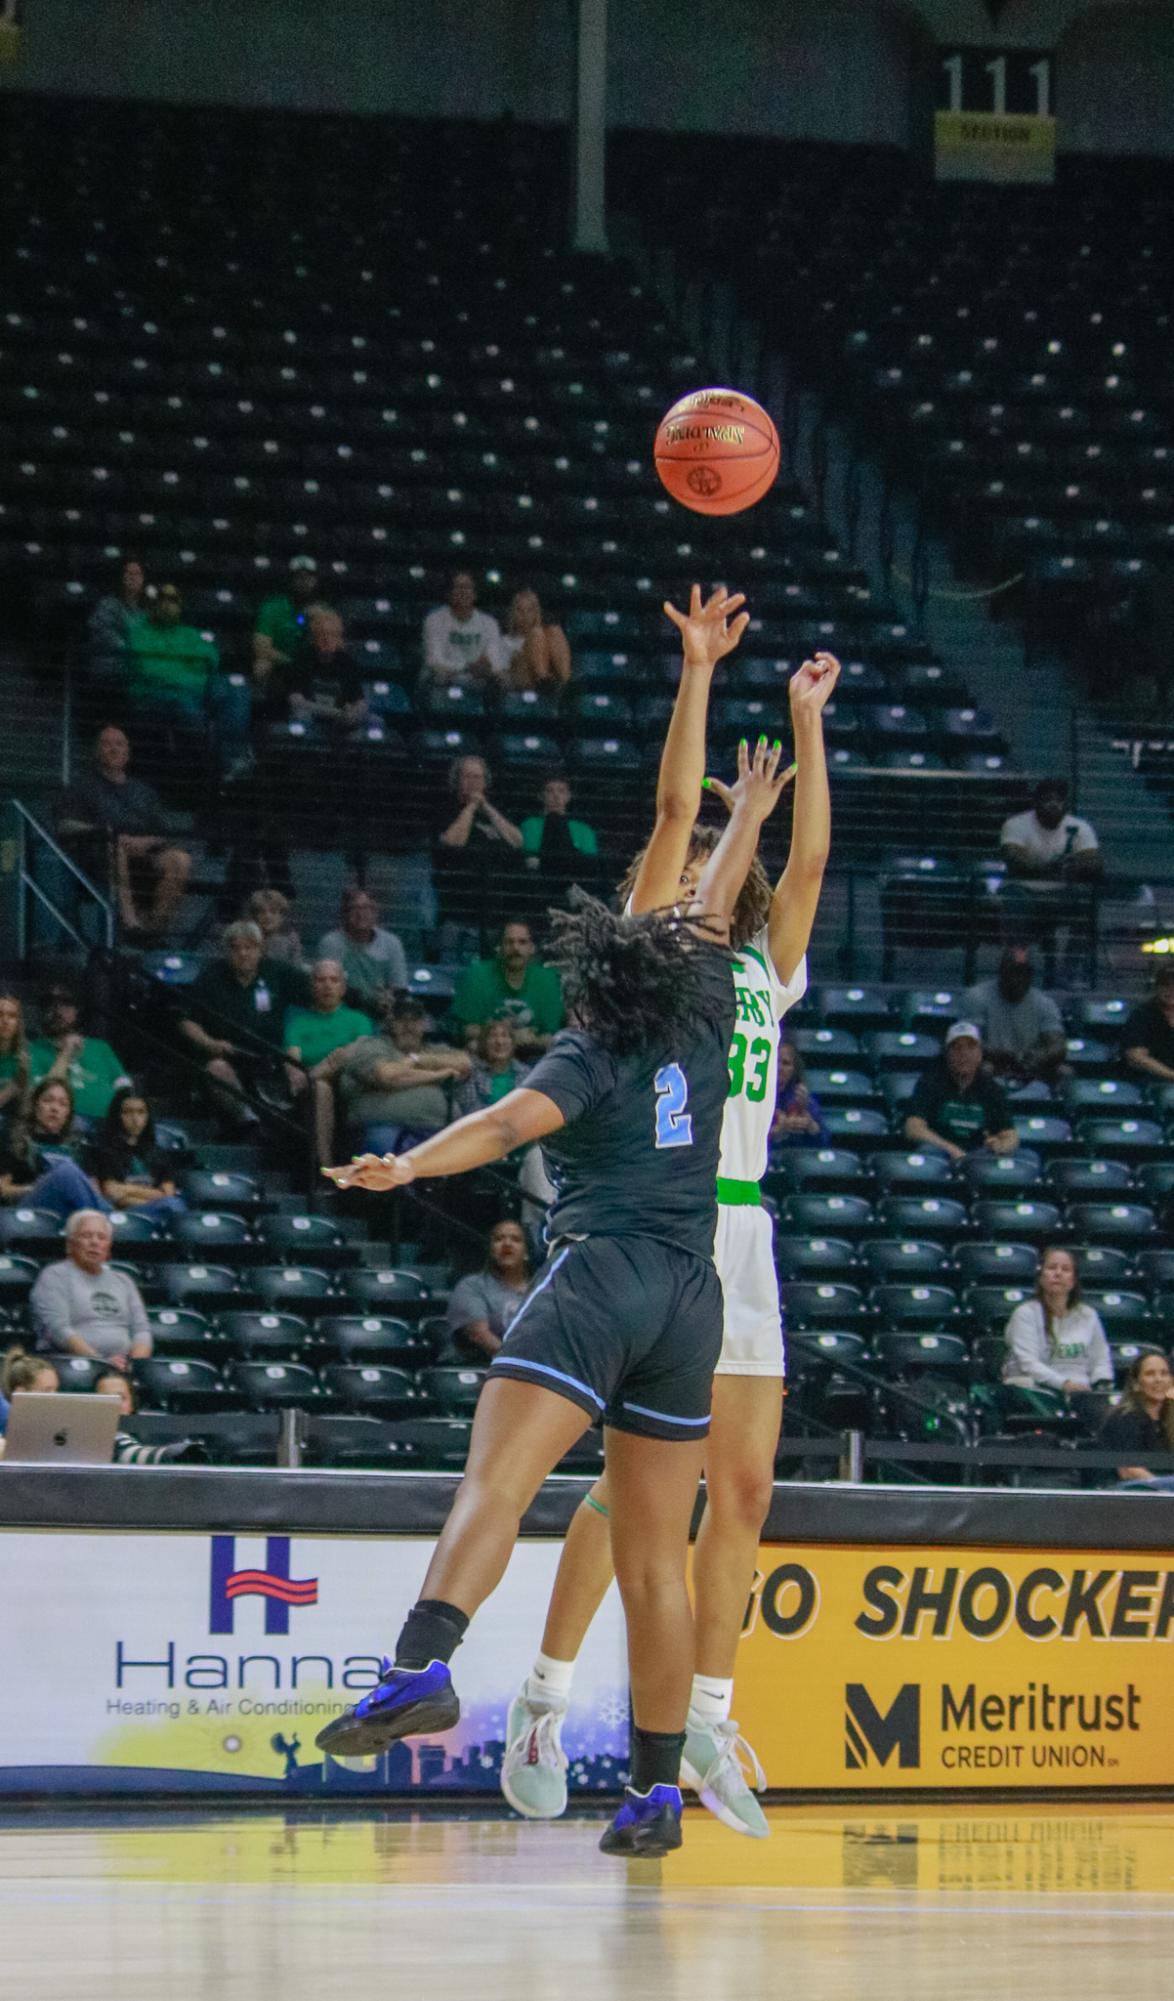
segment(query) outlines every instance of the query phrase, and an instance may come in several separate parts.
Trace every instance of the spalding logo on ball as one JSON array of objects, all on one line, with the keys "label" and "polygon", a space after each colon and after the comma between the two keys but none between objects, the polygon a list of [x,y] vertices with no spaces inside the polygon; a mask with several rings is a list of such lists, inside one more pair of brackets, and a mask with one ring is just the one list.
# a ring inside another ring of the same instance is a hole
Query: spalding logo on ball
[{"label": "spalding logo on ball", "polygon": [[715,515],[742,512],[763,498],[776,478],[780,460],[779,438],[770,415],[753,399],[726,388],[706,388],[682,397],[662,418],[655,437],[655,465],[661,481],[673,498],[694,511]]}]

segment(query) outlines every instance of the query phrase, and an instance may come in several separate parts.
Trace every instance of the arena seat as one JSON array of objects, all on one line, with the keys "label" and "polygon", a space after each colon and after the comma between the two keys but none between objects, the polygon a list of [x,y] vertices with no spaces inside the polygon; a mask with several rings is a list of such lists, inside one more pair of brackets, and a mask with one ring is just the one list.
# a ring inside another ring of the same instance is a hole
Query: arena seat
[{"label": "arena seat", "polygon": [[246,1408],[258,1411],[273,1409],[310,1407],[317,1402],[321,1394],[318,1379],[313,1369],[291,1362],[237,1360],[230,1363],[225,1372],[225,1385],[230,1394]]},{"label": "arena seat", "polygon": [[313,1331],[309,1322],[293,1314],[236,1310],[218,1314],[216,1325],[218,1333],[234,1356],[244,1359],[261,1358],[296,1361],[302,1359],[314,1343]]},{"label": "arena seat", "polygon": [[321,1386],[327,1398],[356,1412],[387,1419],[405,1416],[421,1406],[420,1394],[412,1376],[403,1369],[371,1362],[342,1364],[328,1364],[321,1372]]}]

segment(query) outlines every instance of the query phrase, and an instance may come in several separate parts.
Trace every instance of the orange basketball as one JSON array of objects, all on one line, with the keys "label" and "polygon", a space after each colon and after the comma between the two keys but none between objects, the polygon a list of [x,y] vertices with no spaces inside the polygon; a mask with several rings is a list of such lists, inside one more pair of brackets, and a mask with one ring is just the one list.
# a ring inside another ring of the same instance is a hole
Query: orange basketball
[{"label": "orange basketball", "polygon": [[779,438],[770,415],[753,399],[725,388],[706,388],[682,397],[662,418],[655,437],[655,466],[661,481],[672,497],[691,510],[710,515],[735,514],[762,500],[776,478],[780,460]]}]

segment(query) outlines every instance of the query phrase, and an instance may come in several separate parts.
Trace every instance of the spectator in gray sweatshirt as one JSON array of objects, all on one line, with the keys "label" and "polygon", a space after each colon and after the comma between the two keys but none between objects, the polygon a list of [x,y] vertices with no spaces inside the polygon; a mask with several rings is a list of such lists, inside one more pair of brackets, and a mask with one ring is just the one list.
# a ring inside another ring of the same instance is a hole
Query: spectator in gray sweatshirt
[{"label": "spectator in gray sweatshirt", "polygon": [[96,1359],[125,1370],[131,1362],[152,1355],[152,1338],[143,1301],[133,1280],[109,1267],[113,1233],[107,1217],[92,1209],[78,1209],[66,1224],[66,1258],[44,1268],[33,1287],[29,1302],[40,1348]]}]

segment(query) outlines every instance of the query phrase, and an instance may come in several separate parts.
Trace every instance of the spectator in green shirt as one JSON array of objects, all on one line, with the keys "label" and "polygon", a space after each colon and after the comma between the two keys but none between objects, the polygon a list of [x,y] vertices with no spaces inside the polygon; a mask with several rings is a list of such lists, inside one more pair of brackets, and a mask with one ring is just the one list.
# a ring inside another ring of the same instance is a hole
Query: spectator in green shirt
[{"label": "spectator in green shirt", "polygon": [[344,1004],[347,983],[344,969],[336,959],[323,958],[315,961],[310,978],[311,1004],[308,1009],[292,1009],[286,1016],[284,1042],[286,1056],[293,1060],[287,1072],[295,1099],[311,1090],[317,1157],[322,1163],[333,1160],[334,1116],[333,1071],[324,1072],[325,1059],[375,1032],[371,1017]]},{"label": "spectator in green shirt", "polygon": [[597,875],[598,841],[592,826],[568,815],[572,796],[570,784],[562,774],[552,772],[544,782],[541,795],[542,813],[524,819],[520,829],[527,872],[538,877],[547,902],[561,902],[574,882],[591,888]]},{"label": "spectator in green shirt", "polygon": [[258,610],[254,627],[252,670],[254,691],[265,701],[275,670],[288,668],[297,650],[307,635],[307,612],[318,596],[320,581],[317,561],[307,554],[298,554],[290,560],[288,588],[265,599]]},{"label": "spectator in green shirt", "polygon": [[126,1067],[107,1041],[85,1035],[79,1031],[80,1006],[78,997],[66,983],[58,981],[48,988],[41,999],[42,1036],[30,1042],[28,1051],[31,1080],[35,1083],[47,1078],[63,1081],[69,1085],[77,1115],[85,1121],[103,1119],[116,1089],[131,1082]]},{"label": "spectator in green shirt", "polygon": [[306,980],[299,970],[280,961],[262,960],[262,938],[259,926],[242,919],[224,929],[224,958],[206,965],[188,992],[186,1011],[178,1026],[189,1048],[202,1060],[214,1100],[230,1126],[255,1126],[259,1121],[246,1093],[259,1072],[280,1056],[287,1013],[306,1002]]},{"label": "spectator in green shirt", "polygon": [[536,962],[535,947],[529,924],[515,919],[505,924],[495,958],[473,962],[463,973],[455,996],[453,1012],[464,1031],[467,1045],[475,1043],[479,1029],[493,1017],[504,1015],[514,1021],[518,1054],[526,1058],[542,1051],[565,1021],[560,979],[555,971]]},{"label": "spectator in green shirt", "polygon": [[251,714],[250,692],[244,676],[221,674],[218,648],[210,637],[184,622],[182,594],[174,583],[161,584],[147,619],[131,629],[128,638],[129,679],[128,700],[137,720],[156,731],[175,730],[184,735],[212,739],[222,769],[229,770],[243,762],[248,749]]}]

